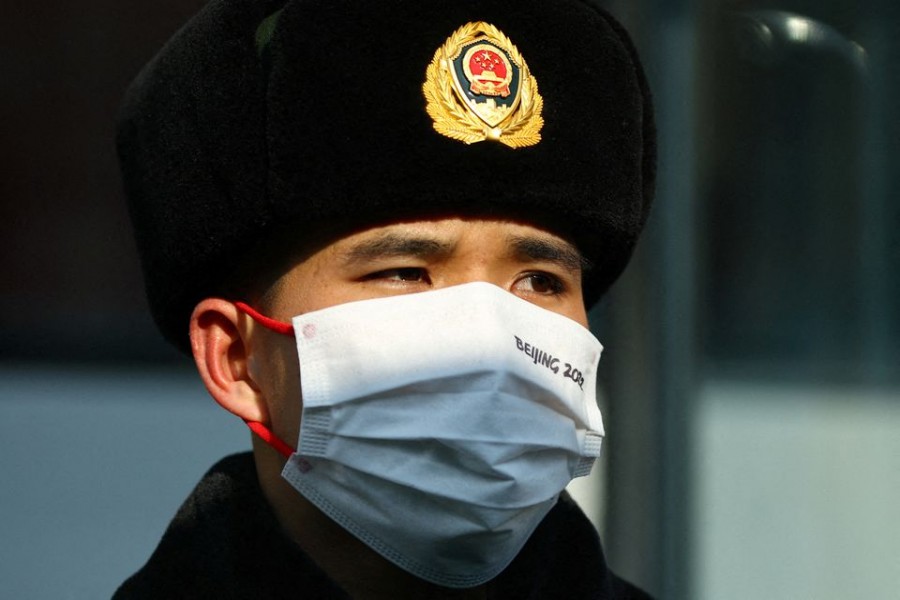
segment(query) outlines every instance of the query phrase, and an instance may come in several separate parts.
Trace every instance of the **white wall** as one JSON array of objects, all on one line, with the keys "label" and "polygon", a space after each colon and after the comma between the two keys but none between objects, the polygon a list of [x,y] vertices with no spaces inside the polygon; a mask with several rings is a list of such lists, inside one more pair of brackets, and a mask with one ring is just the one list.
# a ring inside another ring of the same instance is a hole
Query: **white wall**
[{"label": "white wall", "polygon": [[900,390],[877,392],[860,388],[796,387],[719,381],[708,385],[701,394],[696,433],[694,519],[696,559],[695,588],[700,599],[787,599],[844,600],[852,598],[881,599],[900,598]]},{"label": "white wall", "polygon": [[53,600],[109,598],[118,585],[146,561],[174,513],[204,472],[219,458],[250,447],[249,434],[243,423],[218,407],[207,395],[197,376],[189,371],[132,371],[57,369],[0,365],[0,579],[3,598]]}]

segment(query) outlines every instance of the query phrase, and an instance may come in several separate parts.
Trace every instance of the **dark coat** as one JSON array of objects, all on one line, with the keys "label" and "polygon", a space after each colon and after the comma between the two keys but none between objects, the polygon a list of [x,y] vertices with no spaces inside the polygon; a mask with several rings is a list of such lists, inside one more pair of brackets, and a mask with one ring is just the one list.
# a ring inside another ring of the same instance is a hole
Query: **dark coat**
[{"label": "dark coat", "polygon": [[[207,473],[179,510],[147,564],[125,582],[114,595],[114,600],[143,599],[214,598],[218,600],[261,598],[272,600],[284,598],[345,599],[350,597],[283,534],[259,487],[252,455],[245,453],[224,458]],[[488,585],[488,597],[497,599],[642,600],[649,597],[613,574],[607,568],[597,534],[589,521],[566,494],[545,518],[512,564]]]}]

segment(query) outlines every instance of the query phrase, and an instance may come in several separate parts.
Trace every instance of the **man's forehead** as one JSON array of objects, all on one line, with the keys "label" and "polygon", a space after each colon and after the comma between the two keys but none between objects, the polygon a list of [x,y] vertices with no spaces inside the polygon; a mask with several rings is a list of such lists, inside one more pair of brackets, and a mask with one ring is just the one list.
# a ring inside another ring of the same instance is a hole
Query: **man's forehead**
[{"label": "man's forehead", "polygon": [[352,233],[335,240],[327,249],[346,264],[387,257],[408,255],[423,256],[451,255],[462,245],[469,247],[474,244],[496,254],[514,258],[523,262],[530,261],[554,262],[572,271],[584,271],[589,267],[588,262],[571,242],[555,233],[534,224],[503,219],[483,219],[446,218],[383,224]]},{"label": "man's forehead", "polygon": [[333,246],[343,251],[352,251],[362,247],[378,248],[379,243],[384,244],[386,249],[394,246],[390,242],[407,240],[413,242],[420,240],[424,242],[429,240],[438,245],[445,246],[457,243],[461,240],[490,234],[493,241],[501,241],[508,245],[529,241],[537,242],[541,240],[569,248],[574,252],[579,253],[577,247],[564,237],[538,224],[523,221],[500,218],[474,218],[450,217],[385,223],[355,230],[334,240]]}]

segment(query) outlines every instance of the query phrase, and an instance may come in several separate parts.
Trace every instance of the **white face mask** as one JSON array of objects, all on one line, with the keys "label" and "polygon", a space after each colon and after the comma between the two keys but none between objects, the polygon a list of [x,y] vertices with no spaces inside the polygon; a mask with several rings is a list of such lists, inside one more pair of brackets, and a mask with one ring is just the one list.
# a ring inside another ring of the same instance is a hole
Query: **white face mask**
[{"label": "white face mask", "polygon": [[430,292],[348,303],[292,318],[300,362],[303,408],[298,448],[285,465],[282,476],[314,505],[381,555],[416,576],[439,585],[458,588],[475,586],[494,578],[512,561],[572,478],[588,474],[600,450],[603,428],[595,396],[596,368],[603,347],[586,329],[568,318],[533,305],[488,283],[472,283]]}]

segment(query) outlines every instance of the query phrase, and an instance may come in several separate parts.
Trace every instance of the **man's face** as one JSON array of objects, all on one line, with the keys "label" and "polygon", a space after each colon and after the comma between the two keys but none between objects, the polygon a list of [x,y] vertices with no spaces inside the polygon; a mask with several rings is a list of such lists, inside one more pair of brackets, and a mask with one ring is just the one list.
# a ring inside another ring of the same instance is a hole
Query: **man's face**
[{"label": "man's face", "polygon": [[[276,282],[261,309],[276,320],[287,321],[297,315],[352,301],[428,291],[476,281],[491,283],[533,304],[565,316],[587,327],[587,316],[582,294],[582,258],[573,245],[558,236],[530,225],[510,221],[454,218],[405,222],[371,228],[339,239],[321,248],[293,267]],[[296,441],[299,429],[300,401],[298,366],[293,341],[265,330],[260,330],[260,343],[256,343],[251,362],[259,383],[269,402],[272,429],[280,437],[290,442]],[[422,344],[428,344],[427,324],[422,325]]]}]

